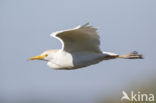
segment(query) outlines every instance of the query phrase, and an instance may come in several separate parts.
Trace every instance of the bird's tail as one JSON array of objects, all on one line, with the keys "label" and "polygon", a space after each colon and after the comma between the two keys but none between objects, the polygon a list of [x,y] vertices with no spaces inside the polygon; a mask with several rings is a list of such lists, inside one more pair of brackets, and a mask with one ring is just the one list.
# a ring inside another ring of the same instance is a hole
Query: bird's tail
[{"label": "bird's tail", "polygon": [[139,54],[137,53],[139,52],[134,51],[128,54],[120,55],[118,55],[118,58],[131,59],[143,59],[143,55]]}]

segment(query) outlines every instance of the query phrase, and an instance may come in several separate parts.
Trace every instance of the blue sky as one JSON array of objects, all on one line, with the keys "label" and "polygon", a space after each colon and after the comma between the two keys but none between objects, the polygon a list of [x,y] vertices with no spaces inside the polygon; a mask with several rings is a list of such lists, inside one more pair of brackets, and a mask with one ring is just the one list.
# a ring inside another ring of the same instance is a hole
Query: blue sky
[{"label": "blue sky", "polygon": [[[103,94],[104,96],[115,91],[121,91],[132,83],[136,83],[136,85],[145,80],[156,73],[155,55],[156,51],[156,29],[156,0],[82,0],[42,0],[0,0],[0,36],[1,58],[0,81],[2,84],[0,87],[0,99],[5,100],[10,100],[20,98],[27,98],[31,97],[36,98],[49,98],[55,101],[64,101],[69,102],[78,101],[91,103],[99,95]],[[144,60],[124,60],[120,59],[105,61],[98,64],[81,69],[66,71],[53,70],[48,67],[44,61],[37,61],[27,62],[28,58],[39,54],[48,49],[57,49],[61,48],[61,44],[57,39],[49,37],[51,33],[60,30],[73,28],[78,25],[82,25],[88,21],[91,25],[99,28],[98,32],[100,36],[101,44],[101,49],[104,51],[112,52],[120,54],[128,53],[135,50],[144,55]]]}]

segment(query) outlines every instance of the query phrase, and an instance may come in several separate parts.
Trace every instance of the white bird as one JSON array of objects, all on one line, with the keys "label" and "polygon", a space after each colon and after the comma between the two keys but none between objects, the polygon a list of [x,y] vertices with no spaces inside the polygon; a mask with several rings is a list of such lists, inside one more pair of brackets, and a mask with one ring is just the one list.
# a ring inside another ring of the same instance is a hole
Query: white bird
[{"label": "white bird", "polygon": [[92,65],[100,62],[104,60],[119,58],[132,59],[141,59],[142,57],[142,55],[141,55],[134,51],[134,52],[124,55],[119,55],[114,53],[106,52],[101,51],[99,45],[100,47],[100,42],[99,37],[97,33],[97,28],[91,26],[87,26],[90,24],[88,23],[85,24],[81,26],[77,26],[77,27],[72,29],[55,32],[50,35],[55,38],[56,38],[61,41],[62,45],[62,48],[58,50],[50,50],[44,51],[41,55],[30,58],[30,60],[44,60],[48,62],[47,64],[50,68],[57,69],[61,69],[68,70],[80,68]]}]

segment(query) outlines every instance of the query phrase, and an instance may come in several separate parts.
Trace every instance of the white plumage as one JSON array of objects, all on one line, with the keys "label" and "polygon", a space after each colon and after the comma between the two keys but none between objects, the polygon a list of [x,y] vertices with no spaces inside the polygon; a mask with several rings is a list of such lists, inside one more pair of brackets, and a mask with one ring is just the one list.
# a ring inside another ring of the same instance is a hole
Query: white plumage
[{"label": "white plumage", "polygon": [[55,32],[51,34],[51,36],[56,38],[61,41],[62,45],[62,48],[59,50],[48,50],[42,53],[41,55],[30,58],[30,60],[41,59],[39,60],[44,60],[48,61],[48,66],[54,69],[65,69],[67,70],[79,68],[95,64],[103,60],[118,58],[135,59],[142,58],[142,55],[137,54],[137,52],[133,52],[129,54],[123,55],[119,55],[114,53],[104,52],[101,51],[99,45],[100,47],[100,42],[99,37],[97,33],[97,28],[91,27],[93,26],[88,26],[89,23],[87,23],[81,26],[77,26],[76,28],[72,29]]}]

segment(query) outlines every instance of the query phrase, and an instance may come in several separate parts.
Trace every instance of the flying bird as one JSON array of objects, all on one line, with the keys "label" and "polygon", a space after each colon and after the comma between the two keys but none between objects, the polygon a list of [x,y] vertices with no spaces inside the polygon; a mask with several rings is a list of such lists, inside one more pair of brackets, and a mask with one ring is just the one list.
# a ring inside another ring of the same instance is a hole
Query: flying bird
[{"label": "flying bird", "polygon": [[104,60],[115,59],[115,58],[134,59],[142,59],[142,55],[137,53],[138,52],[134,51],[128,54],[123,55],[119,55],[114,53],[101,51],[100,46],[99,48],[100,44],[99,36],[97,32],[97,28],[88,25],[90,24],[88,23],[85,24],[81,26],[78,26],[72,29],[64,30],[55,32],[51,34],[51,36],[58,39],[62,43],[62,47],[61,49],[49,50],[44,51],[43,53],[38,56],[32,57],[28,60],[42,60],[47,61],[47,64],[50,68],[62,70],[68,70],[80,68],[89,66],[95,64],[96,64]]}]

